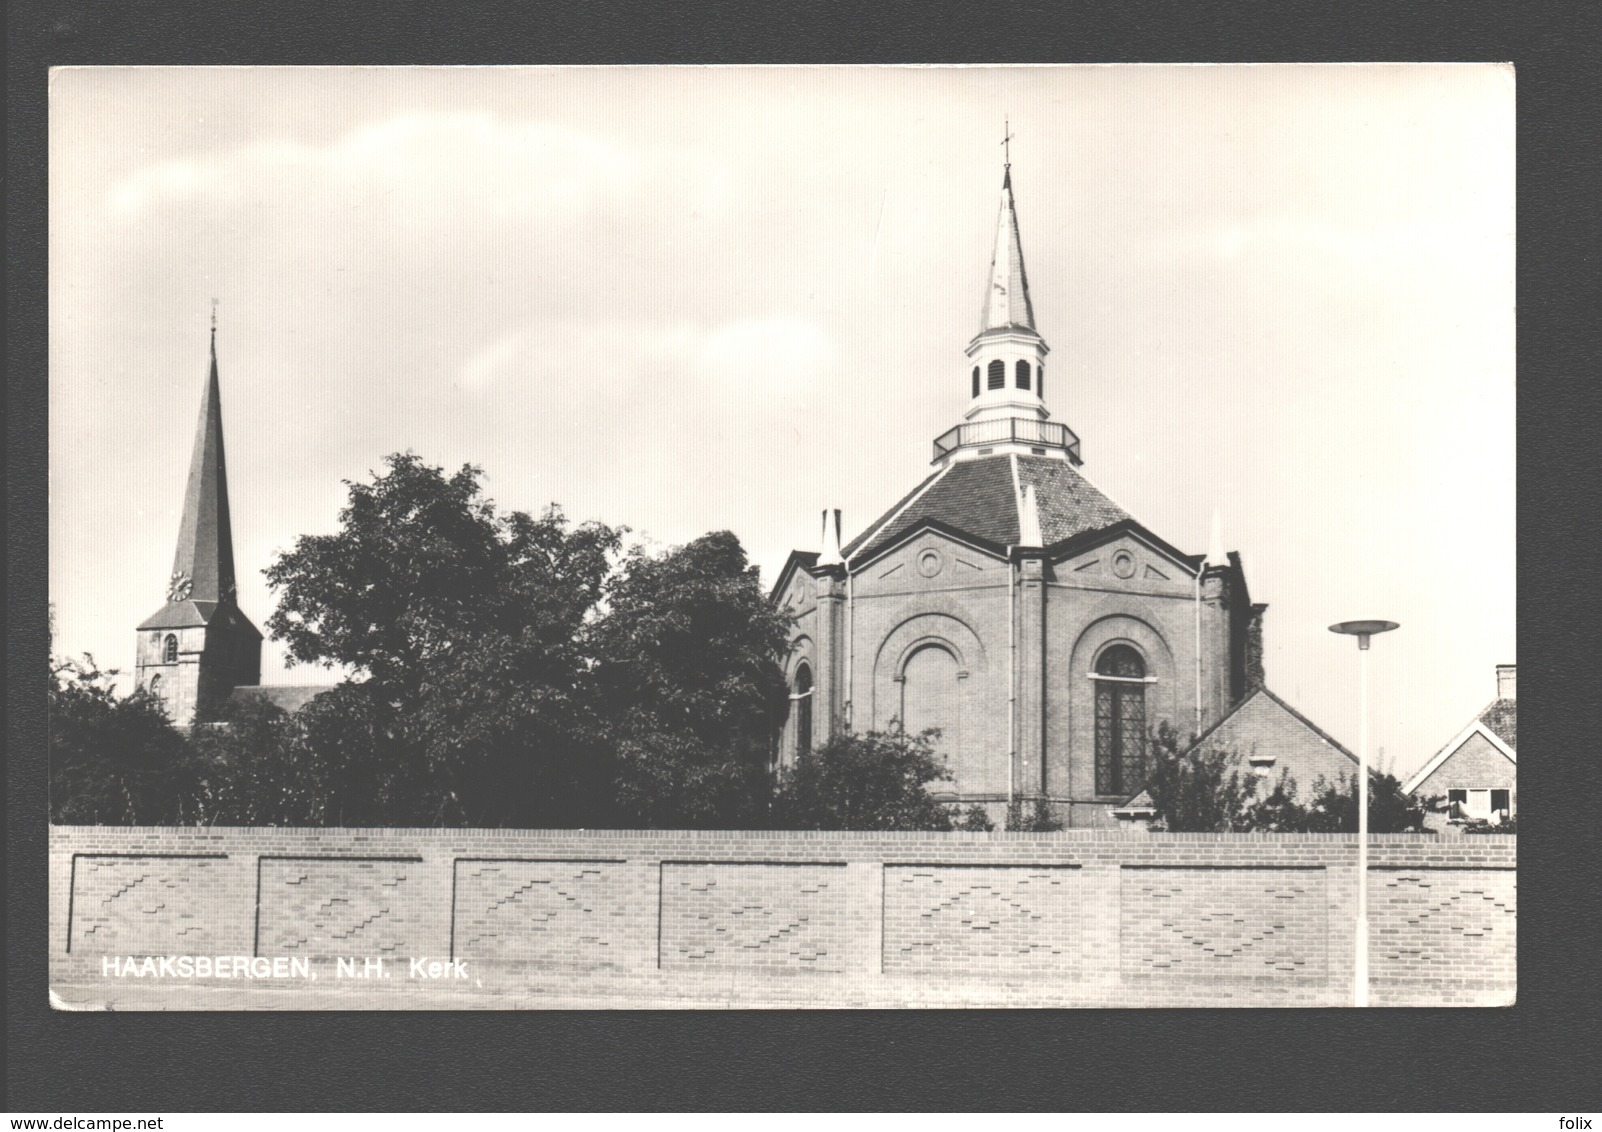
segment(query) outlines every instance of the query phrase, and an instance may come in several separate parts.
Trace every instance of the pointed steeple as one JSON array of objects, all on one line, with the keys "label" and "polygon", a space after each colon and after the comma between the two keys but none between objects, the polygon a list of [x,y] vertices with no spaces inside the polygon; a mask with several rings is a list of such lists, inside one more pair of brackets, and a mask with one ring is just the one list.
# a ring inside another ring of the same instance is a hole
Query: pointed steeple
[{"label": "pointed steeple", "polygon": [[1044,402],[1045,359],[1051,350],[1036,328],[1022,252],[1009,163],[1005,168],[992,258],[979,330],[966,347],[968,405],[963,418],[974,427],[963,426],[937,441],[936,461],[951,453],[959,458],[979,454],[981,449],[998,452],[997,444],[1009,445],[1012,451],[1034,454],[1038,448],[1052,451],[1079,463],[1078,440],[1061,424],[1046,425],[1051,415]]},{"label": "pointed steeple", "polygon": [[220,389],[214,313],[211,335],[210,365],[198,421],[168,595],[170,601],[236,602],[237,597],[220,398]]},{"label": "pointed steeple", "polygon": [[1033,331],[1035,326],[1023,257],[1009,164],[1005,170],[992,260],[983,307],[979,332],[1015,327],[1021,327]]}]

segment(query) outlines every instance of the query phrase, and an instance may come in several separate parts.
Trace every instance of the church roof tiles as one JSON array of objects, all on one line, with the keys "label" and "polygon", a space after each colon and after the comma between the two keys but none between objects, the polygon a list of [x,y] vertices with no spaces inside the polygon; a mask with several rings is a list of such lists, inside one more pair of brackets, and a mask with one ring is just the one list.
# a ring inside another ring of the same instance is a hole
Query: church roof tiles
[{"label": "church roof tiles", "polygon": [[844,548],[846,556],[854,561],[869,558],[926,522],[933,522],[998,546],[1017,545],[1020,535],[1018,487],[1026,484],[1034,486],[1043,539],[1048,546],[1080,534],[1109,527],[1131,518],[1064,460],[1016,456],[1018,476],[1015,484],[1011,456],[1002,455],[956,462],[923,483]]}]

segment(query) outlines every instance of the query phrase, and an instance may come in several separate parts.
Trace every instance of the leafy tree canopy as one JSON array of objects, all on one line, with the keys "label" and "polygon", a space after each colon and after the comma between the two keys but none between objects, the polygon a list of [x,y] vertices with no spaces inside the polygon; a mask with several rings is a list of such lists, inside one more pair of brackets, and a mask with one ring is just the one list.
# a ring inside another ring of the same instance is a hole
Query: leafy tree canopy
[{"label": "leafy tree canopy", "polygon": [[779,663],[787,648],[790,620],[768,598],[737,537],[722,530],[656,556],[638,547],[630,551],[606,592],[607,611],[590,633],[598,710],[617,749],[617,798],[629,823],[656,827],[747,826],[764,824],[771,748],[788,708],[788,692]]},{"label": "leafy tree canopy", "polygon": [[116,670],[102,671],[87,654],[81,661],[52,659],[47,708],[51,820],[56,823],[143,824],[176,824],[200,818],[197,771],[182,735],[171,724],[160,699],[141,689],[127,696],[118,696],[113,685]]},{"label": "leafy tree canopy", "polygon": [[[1152,757],[1146,786],[1163,827],[1174,832],[1358,832],[1358,776],[1342,774],[1333,783],[1317,778],[1305,803],[1300,799],[1296,780],[1285,771],[1271,783],[1251,774],[1241,775],[1239,753],[1180,740],[1177,732],[1165,724],[1159,727],[1150,746]],[[1429,803],[1408,795],[1394,776],[1370,771],[1369,828],[1371,833],[1420,832]]]},{"label": "leafy tree canopy", "polygon": [[777,828],[805,830],[870,830],[945,831],[952,829],[951,811],[928,792],[928,784],[944,777],[945,769],[931,747],[937,732],[909,735],[901,733],[841,733],[817,749],[801,754],[781,784],[773,809]]}]

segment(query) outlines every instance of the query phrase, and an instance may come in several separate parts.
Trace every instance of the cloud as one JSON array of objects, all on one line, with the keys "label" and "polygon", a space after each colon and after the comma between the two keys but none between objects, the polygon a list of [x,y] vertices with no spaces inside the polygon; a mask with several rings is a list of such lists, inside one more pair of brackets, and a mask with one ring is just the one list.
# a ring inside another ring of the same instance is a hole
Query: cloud
[{"label": "cloud", "polygon": [[318,190],[357,202],[379,203],[387,213],[424,214],[463,209],[497,218],[545,209],[566,215],[584,212],[627,194],[641,181],[641,167],[625,150],[590,132],[546,121],[509,121],[488,113],[400,115],[360,127],[325,147],[284,140],[254,143],[210,157],[185,157],[152,164],[118,180],[107,190],[107,210],[123,220],[133,220],[162,207],[206,200],[228,203]]}]

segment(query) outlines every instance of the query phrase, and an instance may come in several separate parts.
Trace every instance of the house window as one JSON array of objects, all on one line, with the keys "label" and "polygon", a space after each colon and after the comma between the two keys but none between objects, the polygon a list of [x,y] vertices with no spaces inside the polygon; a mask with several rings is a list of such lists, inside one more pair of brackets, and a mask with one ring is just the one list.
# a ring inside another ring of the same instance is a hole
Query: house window
[{"label": "house window", "polygon": [[980,367],[976,365],[972,371],[972,397],[978,397],[980,393]]},{"label": "house window", "polygon": [[987,374],[987,388],[991,390],[1001,389],[1005,388],[1005,364],[1002,360],[998,359],[989,363]]},{"label": "house window", "polygon": [[797,668],[794,680],[794,690],[791,697],[796,707],[796,736],[795,751],[797,756],[809,752],[812,745],[812,699],[813,681],[809,665],[803,661]]},{"label": "house window", "polygon": [[1029,390],[1031,386],[1030,367],[1026,361],[1020,360],[1016,364],[1016,388],[1023,390]]},{"label": "house window", "polygon": [[1468,791],[1464,789],[1450,789],[1447,796],[1448,800],[1448,818],[1452,820],[1465,820],[1468,801]]},{"label": "house window", "polygon": [[1144,782],[1145,726],[1145,665],[1139,654],[1129,645],[1114,645],[1103,653],[1097,664],[1095,696],[1095,768],[1097,793],[1105,795],[1129,795],[1137,792]]},{"label": "house window", "polygon": [[165,663],[176,663],[178,659],[178,642],[176,636],[169,634],[166,638],[164,655]]},{"label": "house window", "polygon": [[1497,789],[1490,792],[1490,807],[1493,814],[1498,815],[1511,815],[1510,791],[1505,789]]}]

